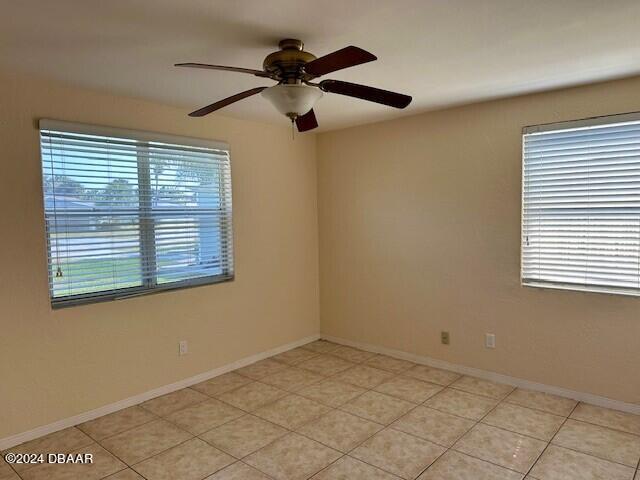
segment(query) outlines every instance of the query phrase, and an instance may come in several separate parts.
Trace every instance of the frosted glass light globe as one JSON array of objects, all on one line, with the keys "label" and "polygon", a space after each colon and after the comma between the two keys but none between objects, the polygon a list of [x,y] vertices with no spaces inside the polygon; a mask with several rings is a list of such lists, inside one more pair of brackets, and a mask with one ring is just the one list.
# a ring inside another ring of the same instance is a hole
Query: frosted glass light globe
[{"label": "frosted glass light globe", "polygon": [[322,97],[323,93],[319,88],[309,86],[301,84],[279,84],[261,91],[261,95],[271,102],[280,113],[290,117],[302,116],[310,111],[318,100]]}]

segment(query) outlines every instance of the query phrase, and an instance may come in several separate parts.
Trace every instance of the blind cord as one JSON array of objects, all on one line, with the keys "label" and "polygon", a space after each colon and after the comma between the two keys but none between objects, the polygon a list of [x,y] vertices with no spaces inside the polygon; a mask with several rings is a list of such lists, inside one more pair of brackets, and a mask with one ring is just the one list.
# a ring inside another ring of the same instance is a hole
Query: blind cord
[{"label": "blind cord", "polygon": [[53,152],[51,139],[51,135],[48,136],[49,148],[49,156],[51,168],[51,184],[53,200],[54,214],[54,230],[56,234],[56,244],[55,248],[56,260],[56,270],[55,277],[59,278],[63,276],[63,272],[60,265],[59,249],[58,238],[57,236],[58,232],[58,221],[55,183],[55,174],[53,158]]}]

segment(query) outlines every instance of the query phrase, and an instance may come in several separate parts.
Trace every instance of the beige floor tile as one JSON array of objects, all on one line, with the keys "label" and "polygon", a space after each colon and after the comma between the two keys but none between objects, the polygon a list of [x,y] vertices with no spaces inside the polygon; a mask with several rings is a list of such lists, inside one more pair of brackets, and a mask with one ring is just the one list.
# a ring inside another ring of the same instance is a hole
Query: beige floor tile
[{"label": "beige floor tile", "polygon": [[245,385],[251,381],[250,379],[234,372],[227,373],[192,386],[191,388],[199,392],[212,397]]},{"label": "beige floor tile", "polygon": [[199,436],[212,445],[232,455],[237,458],[242,458],[254,452],[288,433],[286,429],[252,415],[247,415],[238,419],[211,430]]},{"label": "beige floor tile", "polygon": [[553,445],[549,445],[526,478],[534,478],[538,480],[631,480],[633,476],[633,469],[622,465],[564,448]]},{"label": "beige floor tile", "polygon": [[507,403],[501,403],[481,421],[484,423],[549,442],[565,421],[565,417],[558,416],[520,406]]},{"label": "beige floor tile", "polygon": [[108,438],[101,441],[101,445],[128,464],[132,465],[181,443],[191,438],[191,434],[164,420],[160,419],[143,425]]},{"label": "beige floor tile", "polygon": [[278,362],[269,358],[264,359],[236,370],[233,373],[237,373],[253,380],[260,380],[268,375],[272,375],[288,367],[286,363]]},{"label": "beige floor tile", "polygon": [[330,408],[317,402],[298,395],[289,395],[278,400],[255,411],[254,415],[291,430],[293,430],[330,411]]},{"label": "beige floor tile", "polygon": [[461,391],[447,388],[425,401],[424,405],[447,413],[478,421],[499,403],[495,400]]},{"label": "beige floor tile", "polygon": [[93,463],[64,463],[60,464],[48,463],[39,464],[21,473],[21,477],[26,480],[97,480],[119,471],[125,469],[126,465],[97,444],[93,444],[79,449],[72,452],[73,455],[80,454],[89,454],[93,455]]},{"label": "beige floor tile", "polygon": [[18,445],[4,451],[3,454],[8,452],[29,454],[36,453],[69,453],[81,447],[94,443],[94,441],[76,427],[70,427]]},{"label": "beige floor tile", "polygon": [[430,367],[423,365],[415,365],[403,373],[403,375],[418,379],[424,381],[444,386],[448,386],[449,385],[461,377],[462,376],[454,372]]},{"label": "beige floor tile", "polygon": [[422,403],[443,389],[444,387],[434,384],[421,381],[414,378],[402,376],[396,376],[374,388],[375,391],[403,399],[415,403]]},{"label": "beige floor tile", "polygon": [[305,425],[297,430],[300,433],[323,444],[340,451],[346,453],[383,428],[383,426],[375,423],[338,410],[335,410]]},{"label": "beige floor tile", "polygon": [[246,412],[215,399],[210,399],[175,412],[165,417],[166,419],[194,435],[198,435],[218,426],[245,415]]},{"label": "beige floor tile", "polygon": [[293,349],[271,357],[271,359],[292,366],[315,357],[319,355],[319,353],[300,347]]},{"label": "beige floor tile", "polygon": [[[89,446],[94,443],[92,439],[76,427],[71,427],[44,436],[13,447],[5,452],[32,454],[39,453],[69,453],[83,447]],[[33,467],[33,464],[13,464],[13,468],[19,473]]]},{"label": "beige floor tile", "polygon": [[162,417],[181,409],[209,399],[209,397],[190,388],[186,388],[147,401],[139,405],[154,414]]},{"label": "beige floor tile", "polygon": [[474,421],[466,419],[421,406],[419,406],[402,417],[392,424],[392,428],[415,435],[422,438],[446,447],[450,447],[463,435],[475,425]]},{"label": "beige floor tile", "polygon": [[245,462],[277,480],[300,480],[307,479],[333,462],[341,456],[339,452],[298,434],[290,433],[245,458]]},{"label": "beige floor tile", "polygon": [[82,424],[77,427],[95,440],[100,440],[151,421],[157,419],[158,417],[146,410],[136,405],[98,418]]},{"label": "beige floor tile", "polygon": [[392,357],[385,355],[376,355],[365,362],[366,365],[383,370],[398,374],[416,365],[412,362]]},{"label": "beige floor tile", "polygon": [[230,464],[236,462],[234,458],[215,448],[198,438],[194,438],[135,465],[134,469],[142,475],[146,480],[200,480],[206,476],[212,474]]},{"label": "beige floor tile", "polygon": [[501,400],[511,393],[515,388],[512,386],[478,378],[469,376],[463,376],[452,384],[449,386],[452,388],[483,396],[489,397],[494,399]]},{"label": "beige floor tile", "polygon": [[313,477],[312,480],[398,480],[401,478],[386,472],[351,457],[345,456],[334,463]]},{"label": "beige floor tile", "polygon": [[640,459],[640,437],[627,433],[569,419],[563,426],[553,440],[552,443],[601,458],[633,467],[637,466]]},{"label": "beige floor tile", "polygon": [[15,472],[4,460],[2,455],[0,455],[0,480],[10,480],[19,479]]},{"label": "beige floor tile", "polygon": [[446,451],[440,446],[405,433],[390,429],[386,429],[377,434],[350,453],[350,456],[406,479],[414,479],[427,467]]},{"label": "beige floor tile", "polygon": [[250,466],[241,462],[237,462],[204,479],[206,480],[271,480],[270,478],[261,472]]},{"label": "beige floor tile", "polygon": [[417,479],[419,480],[522,480],[523,475],[496,465],[450,450],[443,455]]},{"label": "beige floor tile", "polygon": [[145,479],[132,469],[129,468],[104,478],[104,480],[143,480]]},{"label": "beige floor tile", "polygon": [[258,382],[254,382],[217,396],[218,399],[238,408],[249,412],[254,411],[262,406],[272,402],[286,395],[286,392],[275,387]]},{"label": "beige floor tile", "polygon": [[17,474],[12,468],[11,470],[3,473],[0,473],[0,480],[20,480],[20,478]]},{"label": "beige floor tile", "polygon": [[640,415],[635,415],[628,413],[587,404],[581,402],[571,415],[571,418],[630,433],[640,435]]},{"label": "beige floor tile", "polygon": [[315,373],[295,367],[286,367],[286,368],[272,375],[263,378],[261,381],[265,383],[290,392],[294,392],[309,385],[322,381],[325,377]]},{"label": "beige floor tile", "polygon": [[622,465],[606,461],[595,457],[552,445],[550,445],[545,451],[530,473],[529,477],[539,480],[631,480],[633,476],[633,469]]},{"label": "beige floor tile", "polygon": [[333,351],[340,347],[340,345],[335,343],[324,340],[318,340],[302,346],[302,348],[310,350],[319,353],[328,353]]},{"label": "beige floor tile", "polygon": [[265,359],[254,363],[236,370],[234,372],[255,380],[259,380],[269,375],[271,375],[287,367],[286,364],[269,359]]},{"label": "beige floor tile", "polygon": [[326,355],[321,355],[305,361],[299,364],[298,367],[321,375],[330,376],[343,371],[355,365],[355,364],[346,360],[331,355],[325,354]]},{"label": "beige floor tile", "polygon": [[505,401],[514,404],[543,411],[549,413],[566,417],[570,414],[577,404],[577,401],[570,399],[542,392],[535,391],[518,388],[507,397]]},{"label": "beige floor tile", "polygon": [[363,365],[357,365],[334,376],[333,379],[367,389],[373,388],[394,376],[392,373],[370,367]]},{"label": "beige floor tile", "polygon": [[548,443],[542,441],[483,424],[478,424],[455,444],[452,449],[495,464],[525,474],[543,451]]},{"label": "beige floor tile", "polygon": [[344,411],[380,424],[388,425],[403,415],[416,406],[415,404],[393,397],[375,392],[369,391],[340,407]]},{"label": "beige floor tile", "polygon": [[336,408],[340,406],[367,391],[360,387],[328,379],[301,389],[297,392],[298,394],[314,400],[326,405]]},{"label": "beige floor tile", "polygon": [[340,346],[340,347],[332,351],[331,355],[337,356],[351,362],[356,363],[361,363],[376,355],[375,353],[369,352],[351,347],[345,346]]}]

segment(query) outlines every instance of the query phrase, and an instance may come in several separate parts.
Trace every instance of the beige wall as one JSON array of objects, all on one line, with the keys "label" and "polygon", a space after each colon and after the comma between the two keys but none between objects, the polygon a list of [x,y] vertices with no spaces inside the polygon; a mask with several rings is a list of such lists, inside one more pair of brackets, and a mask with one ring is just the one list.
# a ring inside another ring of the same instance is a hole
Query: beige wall
[{"label": "beige wall", "polygon": [[[299,136],[292,143],[289,129],[216,116],[188,119],[184,111],[139,100],[64,87],[37,79],[0,75],[0,247],[0,438],[114,402],[318,332],[318,212],[320,224],[320,306],[323,333],[392,348],[640,404],[640,300],[635,298],[523,288],[519,284],[520,132],[525,125],[640,110],[640,78],[473,105],[319,135]],[[222,140],[230,143],[233,169],[236,281],[138,298],[51,311],[48,300],[37,121],[42,117]],[[492,351],[483,348],[484,332],[496,332],[498,348]],[[177,357],[177,341],[188,339],[191,354]],[[439,344],[439,331],[450,330],[453,342],[448,348]]]},{"label": "beige wall", "polygon": [[[15,434],[162,386],[274,347],[317,333],[319,329],[315,135],[300,135],[292,142],[289,128],[246,122],[213,115],[204,119],[188,119],[186,111],[133,99],[68,88],[27,78],[0,76],[0,380],[0,438]],[[233,282],[111,302],[51,311],[48,298],[38,133],[34,121],[42,117],[228,141],[232,158],[236,277]],[[178,340],[189,340],[190,355],[177,356]]]},{"label": "beige wall", "polygon": [[[640,403],[640,298],[525,288],[519,282],[521,154],[521,128],[528,125],[640,110],[640,78],[472,105],[324,134],[318,136],[318,172],[321,282],[321,319],[322,333],[391,348],[629,402]],[[497,334],[497,348],[489,351],[483,347],[485,331]],[[438,342],[441,329],[451,332],[451,346],[443,346]]]}]

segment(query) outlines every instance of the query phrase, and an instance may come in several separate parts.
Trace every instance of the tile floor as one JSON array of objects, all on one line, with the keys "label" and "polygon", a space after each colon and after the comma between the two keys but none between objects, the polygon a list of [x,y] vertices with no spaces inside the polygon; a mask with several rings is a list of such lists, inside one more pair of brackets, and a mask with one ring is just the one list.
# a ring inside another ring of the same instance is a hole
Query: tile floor
[{"label": "tile floor", "polygon": [[156,480],[401,480],[635,480],[640,480],[640,417],[542,393],[527,391],[319,340],[202,383],[9,449],[15,453],[93,453],[95,461],[90,465],[0,465],[0,480],[59,480],[63,479]]}]

